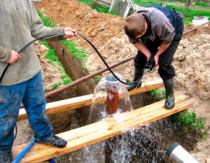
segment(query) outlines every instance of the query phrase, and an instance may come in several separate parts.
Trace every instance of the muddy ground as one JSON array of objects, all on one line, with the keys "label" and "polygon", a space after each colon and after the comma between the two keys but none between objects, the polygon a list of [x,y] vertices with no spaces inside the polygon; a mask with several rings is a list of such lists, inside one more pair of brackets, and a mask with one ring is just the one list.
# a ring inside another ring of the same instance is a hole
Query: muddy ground
[{"label": "muddy ground", "polygon": [[[59,0],[61,1],[53,0],[43,0],[35,5],[36,7],[56,22],[60,26],[69,26],[76,29],[94,42],[106,59],[108,63],[114,63],[127,57],[135,55],[136,49],[129,42],[123,31],[123,19],[119,17],[106,14],[100,13],[81,3],[77,0]],[[176,91],[184,91],[189,94],[194,98],[194,105],[191,111],[195,111],[200,116],[206,118],[206,128],[209,134],[210,135],[210,61],[210,27],[204,27],[195,32],[189,34],[183,38],[177,51],[174,57],[174,65],[176,69],[176,78],[175,76]],[[78,42],[78,46],[86,49],[88,53],[88,59],[86,65],[92,71],[101,67],[104,67],[100,60],[87,43],[78,38],[73,40]],[[195,149],[191,152],[199,161],[204,162],[209,158],[210,152],[210,136],[206,140],[198,143]],[[116,69],[116,72],[123,74],[125,78],[132,80],[133,76],[133,63],[132,61]],[[60,79],[56,77],[59,73],[51,77],[50,73],[45,73],[46,78],[45,83],[47,87],[49,79],[51,83],[55,82]],[[145,79],[149,79],[159,77],[155,70],[153,73],[145,75]],[[42,61],[45,66],[43,69],[47,71],[51,72],[51,68],[47,66],[45,61]],[[186,27],[187,30],[193,27]],[[52,67],[53,75],[55,70]]]}]

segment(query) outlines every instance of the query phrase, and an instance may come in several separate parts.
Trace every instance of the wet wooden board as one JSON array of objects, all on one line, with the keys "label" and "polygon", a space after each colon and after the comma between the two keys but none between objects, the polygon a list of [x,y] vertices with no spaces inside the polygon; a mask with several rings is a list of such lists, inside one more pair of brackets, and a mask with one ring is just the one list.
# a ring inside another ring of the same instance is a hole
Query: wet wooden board
[{"label": "wet wooden board", "polygon": [[[120,117],[120,121],[113,117],[108,117],[101,121],[79,128],[59,134],[58,135],[68,141],[67,147],[61,149],[41,144],[36,144],[31,150],[25,157],[21,162],[29,162],[31,163],[36,162],[40,162],[74,151],[78,150],[87,146],[110,138],[121,134],[126,131],[130,129],[137,128],[144,125],[154,122],[160,119],[162,119],[171,115],[189,108],[192,106],[192,99],[186,95],[181,94],[176,96],[176,104],[175,108],[171,110],[167,110],[163,107],[164,105],[164,100],[159,102],[154,103],[138,109],[134,110],[130,112],[122,113]],[[25,146],[25,144],[14,147],[13,153],[15,157]]]},{"label": "wet wooden board", "polygon": [[[46,112],[48,115],[53,114],[60,112],[63,112],[79,108],[87,106],[90,106],[92,103],[93,94],[88,94],[90,95],[81,96],[64,100],[48,103],[46,107]],[[161,78],[156,80],[148,81],[142,84],[142,87],[135,89],[129,92],[130,96],[145,92],[162,87],[163,85]],[[21,109],[19,115],[18,120],[22,120],[27,119],[27,115],[26,114],[25,109]]]}]

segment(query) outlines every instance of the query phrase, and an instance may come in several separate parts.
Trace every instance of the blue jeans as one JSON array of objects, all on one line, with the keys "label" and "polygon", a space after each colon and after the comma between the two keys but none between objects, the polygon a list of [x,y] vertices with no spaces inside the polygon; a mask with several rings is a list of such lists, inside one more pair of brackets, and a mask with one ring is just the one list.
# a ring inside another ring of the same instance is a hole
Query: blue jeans
[{"label": "blue jeans", "polygon": [[24,82],[15,85],[9,86],[0,86],[0,150],[11,150],[13,145],[14,137],[14,129],[18,116],[21,103],[23,103],[28,116],[29,121],[30,125],[34,132],[36,138],[40,139],[46,137],[54,135],[52,126],[45,114],[46,101],[43,86],[43,81],[42,76],[40,72],[32,78]]}]

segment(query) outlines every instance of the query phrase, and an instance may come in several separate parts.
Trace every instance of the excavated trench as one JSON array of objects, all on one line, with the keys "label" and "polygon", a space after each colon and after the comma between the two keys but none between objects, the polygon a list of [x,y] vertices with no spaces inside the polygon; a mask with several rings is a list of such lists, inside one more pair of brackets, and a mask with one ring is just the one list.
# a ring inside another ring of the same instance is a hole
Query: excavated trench
[{"label": "excavated trench", "polygon": [[[154,161],[159,162],[169,162],[168,158],[165,157],[163,149],[164,149],[169,145],[174,142],[180,142],[180,144],[185,144],[186,149],[192,150],[194,142],[192,140],[180,138],[180,135],[176,135],[176,130],[173,123],[172,124],[169,118],[145,126],[140,129],[133,132],[135,136],[133,138],[132,134],[126,133],[116,138],[109,139],[106,143],[111,143],[116,142],[116,139],[123,139],[125,136],[127,140],[133,142],[134,147],[137,141],[140,143],[136,147],[135,154],[130,158],[131,162],[150,162]],[[67,131],[85,125],[91,109],[88,107],[72,111],[56,114],[49,117],[55,129],[56,133]],[[57,42],[49,42],[49,44],[54,50],[55,48],[55,53],[64,66],[66,73],[74,80],[88,74],[87,70],[84,69],[80,61],[76,60],[73,56],[65,46]],[[97,82],[91,79],[72,87],[71,87],[61,93],[55,95],[47,99],[49,101],[55,101],[59,100],[88,94],[93,93]],[[145,93],[130,97],[131,99],[133,108],[139,108],[146,105],[159,101],[154,98],[148,93]],[[60,162],[77,162],[79,163],[84,162],[80,159],[83,152],[81,149],[80,151],[74,152],[58,158],[57,161]],[[105,163],[117,162],[117,160],[110,159],[112,151],[110,146],[106,144],[105,155]]]}]

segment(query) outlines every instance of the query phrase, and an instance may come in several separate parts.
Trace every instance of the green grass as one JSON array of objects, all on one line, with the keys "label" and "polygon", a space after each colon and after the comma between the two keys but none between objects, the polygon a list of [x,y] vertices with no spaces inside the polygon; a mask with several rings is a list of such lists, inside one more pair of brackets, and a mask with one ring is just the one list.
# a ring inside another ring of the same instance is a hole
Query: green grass
[{"label": "green grass", "polygon": [[56,83],[52,86],[53,87],[49,89],[54,89],[60,86],[61,85],[65,85],[71,82],[72,82],[72,80],[66,73],[62,64],[59,60],[55,54],[55,53],[54,49],[51,48],[46,41],[41,41],[41,44],[47,47],[48,47],[48,51],[45,56],[48,62],[49,63],[53,65],[56,65],[54,64],[58,65],[61,76],[62,82]]},{"label": "green grass", "polygon": [[[170,9],[171,9],[175,8],[176,10],[177,11],[184,15],[184,22],[185,24],[189,24],[191,23],[194,16],[208,16],[210,19],[210,11],[204,10],[193,10],[191,7],[187,13],[185,13],[185,8],[181,6],[177,6],[173,4],[167,3],[166,2],[166,7]],[[135,3],[141,5],[141,6],[156,5],[162,5],[163,3],[163,1],[147,0],[134,0]],[[207,6],[208,6],[208,5],[204,3],[200,3],[201,4],[200,5]],[[166,1],[169,2],[171,1]],[[199,3],[198,4],[196,5],[199,5]]]},{"label": "green grass", "polygon": [[55,27],[55,23],[50,19],[46,16],[44,15],[43,14],[41,11],[38,11],[38,14],[42,21],[45,26],[50,27]]},{"label": "green grass", "polygon": [[88,5],[92,5],[93,0],[80,0],[80,2],[81,2]]},{"label": "green grass", "polygon": [[195,6],[204,7],[209,7],[209,5],[207,3],[203,2],[197,2],[196,1]]},{"label": "green grass", "polygon": [[157,89],[149,91],[150,95],[156,99],[160,100],[165,98],[165,89],[163,88],[159,88],[161,89]]},{"label": "green grass", "polygon": [[133,2],[141,6],[145,6],[154,5],[162,5],[163,3],[163,1],[156,0],[158,1],[154,0],[133,0]]},{"label": "green grass", "polygon": [[82,63],[84,63],[87,59],[87,52],[83,49],[81,49],[77,48],[76,43],[66,40],[62,40],[61,43],[67,47],[74,57]]},{"label": "green grass", "polygon": [[184,15],[184,20],[185,24],[189,24],[192,20],[194,16],[208,16],[210,20],[210,11],[204,10],[194,10],[190,8],[188,12],[186,14],[184,8],[185,7],[176,6],[172,4],[169,4],[165,6],[171,9],[175,8],[176,10]]},{"label": "green grass", "polygon": [[178,113],[173,116],[174,120],[177,125],[182,127],[182,131],[179,131],[187,134],[188,132],[192,132],[196,135],[194,135],[198,140],[202,140],[206,139],[207,135],[207,132],[205,128],[205,119],[197,116],[195,112],[184,111],[179,113]]},{"label": "green grass", "polygon": [[79,1],[85,4],[90,6],[95,9],[99,12],[108,13],[109,9],[108,7],[104,7],[93,5],[93,0],[81,0]]}]

